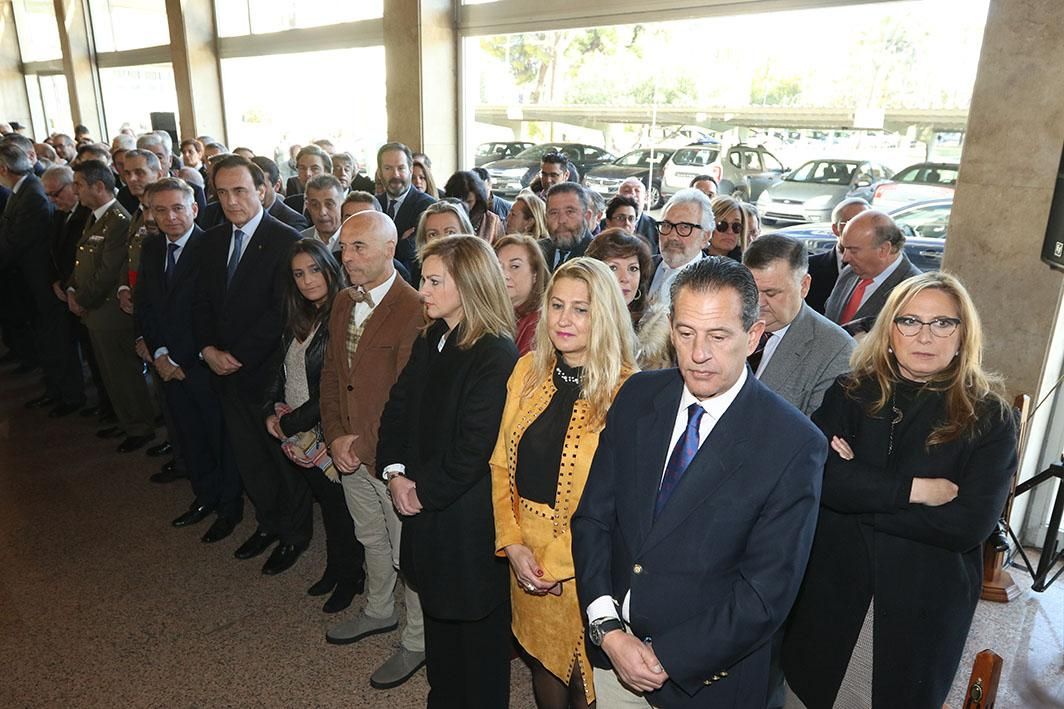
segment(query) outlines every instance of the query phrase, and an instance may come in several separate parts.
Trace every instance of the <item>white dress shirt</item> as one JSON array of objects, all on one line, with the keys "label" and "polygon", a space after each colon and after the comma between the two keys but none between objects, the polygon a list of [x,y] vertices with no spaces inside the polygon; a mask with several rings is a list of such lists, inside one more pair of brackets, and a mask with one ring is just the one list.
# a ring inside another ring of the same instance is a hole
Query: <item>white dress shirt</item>
[{"label": "white dress shirt", "polygon": [[[689,417],[688,408],[695,403],[700,404],[705,412],[699,423],[699,450],[715,426],[736,398],[747,380],[747,368],[744,366],[738,380],[728,389],[714,397],[700,400],[692,394],[685,384],[678,408],[666,459],[663,465],[661,476],[662,481],[672,452],[688,425]],[[617,617],[616,607],[612,597],[603,595],[591,602],[587,609],[587,617],[592,621],[600,619]],[[621,614],[626,624],[630,621],[630,610],[631,590],[626,593],[621,608]]]},{"label": "white dress shirt", "polygon": [[791,322],[787,325],[773,333],[770,333],[770,337],[766,342],[762,352],[762,356],[759,365],[755,374],[756,378],[760,378],[779,345],[789,329]]},{"label": "white dress shirt", "polygon": [[872,279],[872,282],[865,290],[859,307],[864,305],[872,295],[883,283],[899,266],[903,260],[904,252],[899,250],[898,256],[893,263],[889,265],[879,274]]},{"label": "white dress shirt", "polygon": [[394,283],[398,272],[393,269],[392,274],[386,281],[368,291],[368,294],[374,304],[373,309],[364,301],[355,303],[354,312],[354,318],[357,326],[361,326],[366,319],[370,316],[373,310],[382,300],[386,295]]}]

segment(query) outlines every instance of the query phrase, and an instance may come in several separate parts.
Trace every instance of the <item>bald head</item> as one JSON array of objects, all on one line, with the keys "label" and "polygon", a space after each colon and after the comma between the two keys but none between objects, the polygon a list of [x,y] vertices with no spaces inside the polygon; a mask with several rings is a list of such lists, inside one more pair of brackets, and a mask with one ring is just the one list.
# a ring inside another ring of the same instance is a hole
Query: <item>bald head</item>
[{"label": "bald head", "polygon": [[839,247],[844,263],[848,264],[856,275],[861,278],[874,278],[880,274],[895,261],[905,242],[904,234],[889,215],[877,210],[870,209],[859,213],[848,222],[839,239]]},{"label": "bald head", "polygon": [[342,263],[352,285],[362,287],[368,291],[386,282],[394,272],[393,260],[397,238],[397,233],[392,219],[378,211],[363,211],[350,216],[342,225],[339,239]]},{"label": "bald head", "polygon": [[859,214],[871,208],[869,203],[862,198],[855,197],[846,199],[841,202],[833,209],[832,216],[832,223],[831,227],[835,236],[839,237],[849,221]]}]

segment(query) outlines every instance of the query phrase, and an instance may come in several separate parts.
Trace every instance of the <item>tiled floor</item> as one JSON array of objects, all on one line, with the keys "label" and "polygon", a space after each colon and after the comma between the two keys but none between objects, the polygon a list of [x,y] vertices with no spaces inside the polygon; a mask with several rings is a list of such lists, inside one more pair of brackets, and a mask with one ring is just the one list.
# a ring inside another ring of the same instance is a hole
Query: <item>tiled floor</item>
[{"label": "tiled floor", "polygon": [[[177,531],[168,523],[191,502],[186,482],[157,486],[146,481],[159,464],[140,453],[122,456],[112,452],[117,442],[96,440],[94,423],[75,416],[57,422],[21,404],[39,393],[34,378],[0,374],[0,707],[261,706],[423,707],[427,689],[423,672],[395,691],[379,692],[369,688],[367,675],[389,654],[395,635],[376,636],[354,646],[327,646],[322,636],[331,619],[320,612],[321,599],[307,597],[303,590],[319,577],[325,561],[319,520],[313,545],[293,569],[275,578],[260,574],[261,559],[239,563],[231,553],[254,528],[249,516],[232,537],[211,547],[198,542],[205,525]],[[999,708],[1064,706],[1064,580],[1044,594],[1026,593],[1010,605],[981,604],[951,706],[960,709],[960,692],[975,652],[989,646],[1006,658]],[[533,707],[527,670],[513,662],[513,708]]]}]

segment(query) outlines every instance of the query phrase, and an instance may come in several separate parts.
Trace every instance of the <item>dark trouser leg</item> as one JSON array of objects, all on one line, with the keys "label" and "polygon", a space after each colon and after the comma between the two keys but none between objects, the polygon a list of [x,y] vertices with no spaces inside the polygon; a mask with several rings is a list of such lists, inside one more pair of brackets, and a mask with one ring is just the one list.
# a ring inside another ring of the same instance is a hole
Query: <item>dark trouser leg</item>
[{"label": "dark trouser leg", "polygon": [[[166,440],[170,442],[173,449],[172,455],[177,470],[188,473],[189,467],[182,444],[182,439],[177,430],[175,420],[175,414],[170,405],[166,391],[167,383],[151,368],[152,382],[151,391],[156,408],[161,412],[166,433]],[[197,366],[198,362],[192,365]]]},{"label": "dark trouser leg", "polygon": [[93,345],[119,425],[128,436],[145,436],[154,433],[154,410],[143,372],[144,364],[134,350],[134,336],[131,328],[120,330],[90,330]]},{"label": "dark trouser leg", "polygon": [[49,287],[34,293],[35,302],[34,335],[40,362],[44,371],[48,395],[65,404],[80,406],[85,400],[82,372],[73,341],[68,311],[65,304],[58,300]]},{"label": "dark trouser leg", "polygon": [[510,684],[510,611],[508,603],[503,603],[484,619],[473,621],[447,621],[425,616],[426,669],[430,686],[428,709],[449,709],[453,707],[472,709],[505,709],[509,706]]},{"label": "dark trouser leg", "polygon": [[327,562],[326,575],[337,581],[358,581],[364,579],[365,550],[355,537],[355,527],[347,506],[342,484],[329,480],[319,468],[303,469],[291,464],[293,468],[301,469],[315,499],[321,507],[326,539]]},{"label": "dark trouser leg", "polygon": [[76,330],[81,353],[88,365],[93,382],[97,392],[97,406],[106,414],[114,411],[108,395],[101,370],[94,351],[88,329],[81,321],[71,314],[77,324]]},{"label": "dark trouser leg", "polygon": [[260,528],[267,532],[278,535],[284,544],[303,544],[308,542],[312,531],[311,498],[309,487],[300,475],[287,469],[289,462],[280,450],[280,443],[269,436],[265,428],[265,417],[259,405],[245,400],[245,396],[232,383],[222,382],[222,407],[229,445],[233,453],[244,487],[256,510],[256,519]]}]

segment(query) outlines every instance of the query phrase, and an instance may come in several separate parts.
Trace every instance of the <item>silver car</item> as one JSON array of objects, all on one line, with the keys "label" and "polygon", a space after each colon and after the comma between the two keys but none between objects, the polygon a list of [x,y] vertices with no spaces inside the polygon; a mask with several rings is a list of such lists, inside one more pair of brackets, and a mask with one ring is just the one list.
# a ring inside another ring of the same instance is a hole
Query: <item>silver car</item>
[{"label": "silver car", "polygon": [[892,176],[892,171],[880,164],[871,161],[830,159],[817,159],[805,163],[787,175],[779,182],[763,191],[756,203],[765,223],[784,223],[791,224],[829,221],[832,210],[842,200],[851,197],[861,197],[869,201],[879,184]]}]

